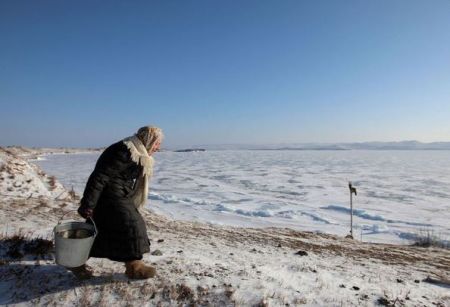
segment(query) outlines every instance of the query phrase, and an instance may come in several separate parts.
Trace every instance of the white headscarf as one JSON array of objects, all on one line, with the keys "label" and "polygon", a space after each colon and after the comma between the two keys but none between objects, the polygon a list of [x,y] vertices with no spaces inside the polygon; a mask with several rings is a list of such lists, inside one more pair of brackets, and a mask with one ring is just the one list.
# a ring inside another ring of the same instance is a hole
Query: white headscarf
[{"label": "white headscarf", "polygon": [[126,145],[130,152],[132,161],[141,166],[142,166],[142,172],[136,182],[136,192],[133,198],[134,203],[137,208],[141,207],[147,202],[149,187],[149,179],[153,174],[154,158],[147,153],[152,148],[156,141],[162,141],[163,135],[162,131],[160,128],[149,126],[144,127],[141,127],[135,135],[123,139],[124,144]]}]

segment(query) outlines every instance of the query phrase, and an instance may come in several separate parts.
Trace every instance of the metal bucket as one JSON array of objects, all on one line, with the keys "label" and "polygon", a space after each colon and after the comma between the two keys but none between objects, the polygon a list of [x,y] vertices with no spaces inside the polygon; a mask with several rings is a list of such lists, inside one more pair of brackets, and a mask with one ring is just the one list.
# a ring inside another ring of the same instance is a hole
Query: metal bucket
[{"label": "metal bucket", "polygon": [[90,218],[93,224],[89,224],[85,222],[81,222],[73,221],[61,223],[62,217],[54,228],[55,252],[55,260],[57,264],[70,268],[82,266],[89,257],[91,247],[98,232],[94,222],[92,218]]}]

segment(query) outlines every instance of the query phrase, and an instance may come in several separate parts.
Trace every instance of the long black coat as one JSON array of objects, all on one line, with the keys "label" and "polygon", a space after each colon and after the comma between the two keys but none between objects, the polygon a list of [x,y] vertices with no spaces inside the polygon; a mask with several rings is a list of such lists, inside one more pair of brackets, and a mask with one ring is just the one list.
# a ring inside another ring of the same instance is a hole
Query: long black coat
[{"label": "long black coat", "polygon": [[89,178],[80,205],[93,209],[93,219],[98,229],[98,233],[90,253],[91,257],[107,258],[118,261],[127,261],[141,258],[144,253],[149,252],[150,243],[147,234],[145,222],[135,206],[132,199],[135,192],[136,181],[142,176],[142,167],[131,160],[131,155],[125,144],[121,141],[107,148],[100,156],[92,173]]}]

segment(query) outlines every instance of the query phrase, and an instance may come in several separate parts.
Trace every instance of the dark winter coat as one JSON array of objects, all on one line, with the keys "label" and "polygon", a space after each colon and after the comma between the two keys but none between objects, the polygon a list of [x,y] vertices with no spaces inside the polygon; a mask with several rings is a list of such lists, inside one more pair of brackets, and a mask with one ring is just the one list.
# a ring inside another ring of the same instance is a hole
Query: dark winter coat
[{"label": "dark winter coat", "polygon": [[135,192],[136,181],[142,177],[142,167],[131,160],[131,155],[126,145],[121,141],[107,148],[100,156],[94,170],[88,180],[80,205],[93,209],[93,219],[98,229],[98,233],[90,253],[91,257],[107,258],[118,261],[127,261],[141,258],[144,253],[149,252],[149,241],[144,220],[135,206],[132,199]]}]

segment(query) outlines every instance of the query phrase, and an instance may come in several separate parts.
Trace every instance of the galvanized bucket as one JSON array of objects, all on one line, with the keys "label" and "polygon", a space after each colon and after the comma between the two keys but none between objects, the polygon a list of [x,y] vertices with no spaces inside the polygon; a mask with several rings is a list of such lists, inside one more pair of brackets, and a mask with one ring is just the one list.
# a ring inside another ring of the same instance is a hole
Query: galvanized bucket
[{"label": "galvanized bucket", "polygon": [[89,224],[85,222],[69,221],[61,223],[65,213],[58,222],[58,224],[54,227],[55,253],[55,259],[56,263],[65,267],[73,268],[74,267],[78,267],[84,264],[89,257],[91,247],[98,232],[94,222],[92,218],[90,218],[93,224]]}]

